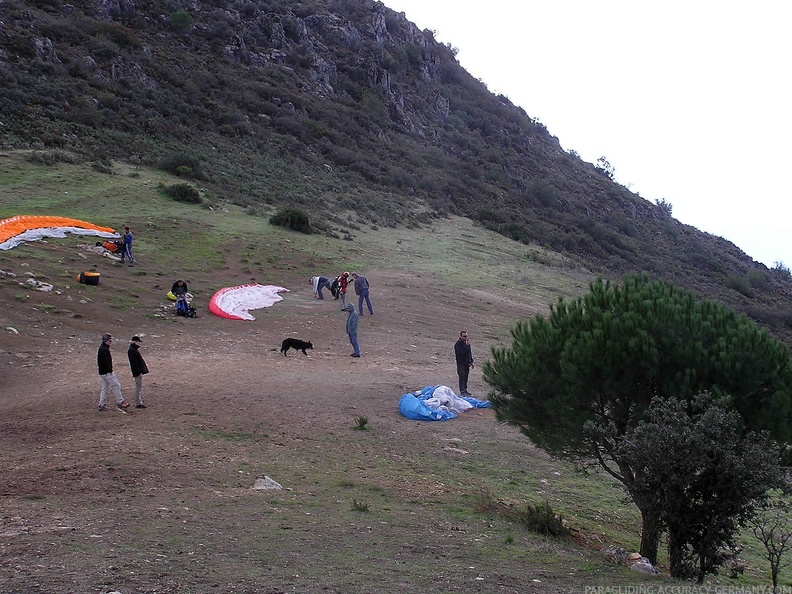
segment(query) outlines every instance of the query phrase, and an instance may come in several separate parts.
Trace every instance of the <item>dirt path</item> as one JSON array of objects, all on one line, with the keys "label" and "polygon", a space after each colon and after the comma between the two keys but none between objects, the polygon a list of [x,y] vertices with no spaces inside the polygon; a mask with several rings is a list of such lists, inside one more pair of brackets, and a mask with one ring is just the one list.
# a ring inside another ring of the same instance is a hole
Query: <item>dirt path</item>
[{"label": "dirt path", "polygon": [[[445,560],[448,591],[522,591],[531,569],[492,562],[488,588],[480,589],[470,579],[465,547],[478,547],[465,520],[455,523],[434,514],[470,492],[470,484],[450,479],[448,464],[476,473],[476,457],[496,456],[499,465],[517,464],[533,448],[513,430],[494,423],[491,410],[474,411],[448,423],[419,423],[401,418],[396,406],[402,393],[437,383],[457,387],[452,345],[462,327],[468,331],[479,363],[516,317],[531,314],[515,303],[470,290],[449,292],[429,277],[382,269],[367,271],[376,315],[360,318],[361,359],[351,358],[339,301],[313,299],[307,280],[285,272],[273,282],[291,290],[274,307],[255,311],[255,322],[226,321],[206,312],[206,293],[196,299],[200,316],[193,320],[175,318],[162,298],[172,279],[161,271],[106,267],[99,288],[56,280],[56,292],[45,294],[23,289],[24,262],[7,259],[0,268],[19,276],[4,276],[0,291],[7,305],[0,319],[0,443],[4,452],[0,463],[0,592],[360,592],[435,591],[424,584],[433,550]],[[146,410],[97,412],[96,349],[105,330],[114,334],[114,364],[128,400],[134,392],[125,352],[132,334],[143,336],[142,352],[152,373],[145,377]],[[253,482],[268,475],[285,487],[263,505],[250,497]],[[307,357],[293,351],[285,358],[277,349],[288,335],[312,341],[315,347]],[[349,501],[359,499],[378,507],[377,515],[350,516]],[[486,398],[479,365],[470,376],[473,395]],[[350,578],[367,567],[377,567],[385,582],[368,575]],[[352,431],[357,417],[366,417],[371,431]],[[364,544],[377,559],[360,558],[355,543]],[[391,562],[414,564],[389,576]],[[423,518],[408,510],[416,505],[432,515]],[[265,540],[250,541],[252,525]],[[375,532],[359,525],[361,521],[382,527]]]}]

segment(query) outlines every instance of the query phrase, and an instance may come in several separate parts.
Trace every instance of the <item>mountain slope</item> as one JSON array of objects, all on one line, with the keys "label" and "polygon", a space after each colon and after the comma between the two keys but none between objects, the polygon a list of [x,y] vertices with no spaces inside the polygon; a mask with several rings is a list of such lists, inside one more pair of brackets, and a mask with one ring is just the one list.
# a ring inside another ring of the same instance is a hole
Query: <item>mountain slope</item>
[{"label": "mountain slope", "polygon": [[[453,50],[379,2],[366,0],[315,0],[295,2],[193,2],[189,6],[133,0],[74,2],[5,0],[0,35],[0,104],[4,147],[74,150],[99,163],[112,158],[155,165],[177,172],[200,187],[206,196],[246,205],[254,215],[265,205],[296,207],[311,214],[313,225],[323,232],[351,237],[364,226],[420,225],[448,214],[467,216],[506,236],[561,252],[596,274],[618,277],[627,272],[645,271],[742,310],[789,342],[792,325],[789,275],[756,263],[731,243],[677,222],[663,205],[652,204],[610,180],[608,173],[564,151],[547,129],[503,96],[495,96],[457,64]],[[514,75],[530,76],[530,57],[525,58],[525,71]]]}]

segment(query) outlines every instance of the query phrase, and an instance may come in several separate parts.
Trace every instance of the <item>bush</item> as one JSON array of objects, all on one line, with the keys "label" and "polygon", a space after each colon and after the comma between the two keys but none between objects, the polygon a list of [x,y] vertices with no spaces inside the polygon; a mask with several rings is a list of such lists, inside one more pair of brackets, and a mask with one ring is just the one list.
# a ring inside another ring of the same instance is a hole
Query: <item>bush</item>
[{"label": "bush", "polygon": [[170,26],[176,31],[182,33],[188,32],[192,28],[193,22],[193,18],[187,11],[179,10],[172,13],[169,18]]},{"label": "bush", "polygon": [[746,276],[728,275],[725,280],[725,285],[730,288],[740,293],[746,297],[753,297],[753,292],[749,280]]},{"label": "bush", "polygon": [[274,225],[288,228],[292,230],[308,234],[312,232],[308,215],[297,209],[285,209],[279,211],[270,218],[269,222]]},{"label": "bush", "polygon": [[559,537],[563,537],[569,535],[569,529],[563,524],[563,520],[561,516],[556,514],[548,502],[533,505],[528,503],[522,508],[515,510],[515,519],[528,530],[544,535]]},{"label": "bush", "polygon": [[61,162],[68,163],[74,163],[77,161],[73,157],[65,152],[56,150],[54,151],[36,151],[27,155],[27,160],[32,163],[50,166]]},{"label": "bush", "polygon": [[158,165],[161,170],[171,173],[180,177],[191,177],[195,179],[205,179],[200,161],[197,157],[183,153],[174,153],[163,158]]},{"label": "bush", "polygon": [[195,187],[190,184],[185,183],[167,185],[163,189],[167,195],[177,201],[188,203],[199,204],[202,202],[199,191]]}]

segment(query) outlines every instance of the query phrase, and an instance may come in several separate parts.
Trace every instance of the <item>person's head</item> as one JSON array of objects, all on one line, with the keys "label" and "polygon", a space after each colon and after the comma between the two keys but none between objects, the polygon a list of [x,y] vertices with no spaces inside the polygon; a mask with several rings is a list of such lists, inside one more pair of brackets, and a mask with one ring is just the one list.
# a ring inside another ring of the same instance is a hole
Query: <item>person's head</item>
[{"label": "person's head", "polygon": [[176,283],[179,287],[180,286],[184,284],[184,281],[180,279],[176,281]]},{"label": "person's head", "polygon": [[108,333],[104,333],[102,337],[102,342],[107,345],[109,346],[113,339],[112,335]]},{"label": "person's head", "polygon": [[467,331],[463,331],[465,330],[461,331],[459,336],[461,340],[465,341],[466,343],[468,340],[468,335]]},{"label": "person's head", "polygon": [[346,304],[344,310],[350,312],[350,313],[354,311],[355,309],[353,304]]},{"label": "person's head", "polygon": [[342,277],[346,278],[349,277],[349,272],[346,272],[346,271],[342,273]]},{"label": "person's head", "polygon": [[139,336],[135,335],[137,336],[133,336],[131,340],[131,343],[136,345],[139,346],[142,344],[142,340]]},{"label": "person's head", "polygon": [[350,275],[350,276],[352,279],[356,279],[358,276],[359,275],[355,272],[352,272]]},{"label": "person's head", "polygon": [[130,228],[129,226],[125,226],[124,229],[124,230],[128,232],[129,230],[130,232]]}]

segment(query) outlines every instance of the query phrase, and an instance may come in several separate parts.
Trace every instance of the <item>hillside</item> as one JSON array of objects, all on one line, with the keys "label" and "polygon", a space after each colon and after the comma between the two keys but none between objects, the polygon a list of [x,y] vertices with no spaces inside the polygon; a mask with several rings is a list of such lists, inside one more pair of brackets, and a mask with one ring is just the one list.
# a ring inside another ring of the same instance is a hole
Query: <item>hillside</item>
[{"label": "hillside", "polygon": [[[478,365],[470,376],[475,396],[485,396],[480,367],[492,346],[507,341],[514,321],[545,310],[559,296],[573,297],[585,290],[590,275],[556,254],[507,239],[455,215],[421,228],[361,229],[354,241],[285,231],[233,204],[187,205],[166,198],[160,188],[180,179],[145,167],[112,161],[101,171],[79,163],[31,164],[37,153],[0,153],[0,218],[25,205],[26,210],[132,224],[136,232],[136,266],[130,269],[90,250],[92,241],[70,235],[0,251],[0,477],[0,591],[44,594],[102,592],[278,594],[282,593],[449,592],[524,593],[579,592],[586,586],[679,587],[668,578],[634,573],[604,553],[609,545],[635,550],[640,520],[616,483],[596,472],[585,474],[536,450],[515,429],[498,424],[489,410],[469,411],[451,422],[411,422],[398,415],[397,402],[404,392],[439,383],[454,385],[453,342],[462,327],[469,331]],[[114,363],[127,399],[133,394],[125,352],[131,335],[143,336],[142,352],[151,371],[143,383],[147,410],[97,412],[96,350],[103,331],[114,334]],[[343,269],[359,270],[371,280],[375,315],[361,318],[361,359],[350,359],[339,302],[313,300],[307,280],[314,273],[334,274]],[[282,303],[256,312],[254,322],[231,322],[206,313],[207,299],[220,287],[253,281],[287,287]],[[563,516],[574,537],[560,540],[530,532],[503,512],[546,501]],[[754,540],[742,538],[747,571],[735,581],[719,575],[707,585],[763,586],[770,579]],[[176,318],[165,295],[175,277],[183,277],[196,297],[198,319]],[[289,335],[314,341],[308,356],[278,353],[279,342]],[[99,286],[78,285],[74,275],[84,269],[101,273]],[[281,491],[253,491],[255,479],[267,476],[281,484]],[[40,292],[24,284],[30,277],[53,285],[53,292]],[[358,417],[367,417],[368,431],[353,430]]]},{"label": "hillside", "polygon": [[503,96],[496,96],[459,66],[452,49],[379,2],[370,0],[195,2],[186,7],[139,0],[73,2],[4,0],[0,36],[1,147],[68,150],[100,168],[113,159],[162,167],[197,185],[209,201],[225,201],[244,206],[254,215],[272,205],[296,207],[310,213],[314,227],[324,234],[356,240],[363,228],[428,225],[449,215],[465,216],[511,238],[556,252],[593,273],[618,278],[627,272],[644,271],[744,312],[787,342],[792,342],[792,290],[788,270],[768,270],[727,241],[675,221],[669,204],[653,204],[612,181],[607,172],[564,151],[549,130]]}]

